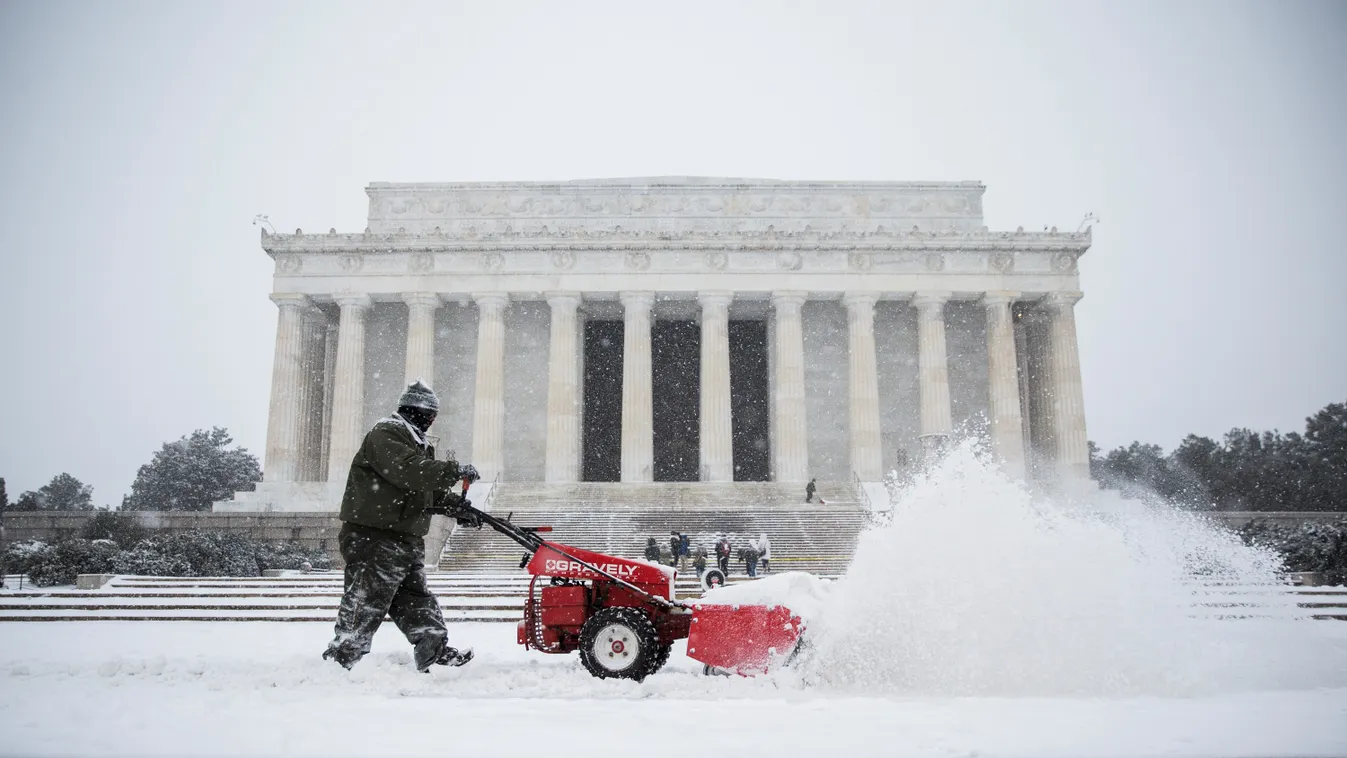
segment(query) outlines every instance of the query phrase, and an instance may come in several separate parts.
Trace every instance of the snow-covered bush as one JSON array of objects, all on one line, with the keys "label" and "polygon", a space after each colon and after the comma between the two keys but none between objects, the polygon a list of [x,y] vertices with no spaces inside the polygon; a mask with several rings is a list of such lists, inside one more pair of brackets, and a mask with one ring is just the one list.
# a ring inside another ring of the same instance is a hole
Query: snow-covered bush
[{"label": "snow-covered bush", "polygon": [[2,563],[5,573],[14,574],[25,574],[36,557],[50,550],[51,546],[47,543],[39,540],[24,540],[9,544],[4,551]]},{"label": "snow-covered bush", "polygon": [[292,543],[259,543],[255,554],[260,570],[275,569],[298,570],[303,563],[309,563],[311,568],[317,570],[326,570],[332,568],[334,562],[325,552],[311,549]]},{"label": "snow-covered bush", "polygon": [[82,530],[81,537],[91,540],[107,539],[112,541],[123,548],[130,548],[150,535],[150,531],[143,527],[129,514],[100,508]]},{"label": "snow-covered bush", "polygon": [[65,585],[74,583],[79,573],[110,573],[119,552],[117,545],[105,540],[92,541],[75,539],[61,542],[31,555],[26,571],[33,583],[38,586]]},{"label": "snow-covered bush", "polygon": [[147,576],[192,576],[192,568],[189,562],[182,556],[164,552],[161,545],[152,540],[145,540],[130,549],[120,552],[114,561],[112,573]]},{"label": "snow-covered bush", "polygon": [[1287,571],[1323,573],[1332,584],[1347,584],[1347,519],[1329,523],[1311,522],[1296,524],[1283,524],[1265,519],[1254,519],[1238,530],[1245,542],[1274,549],[1284,557]]},{"label": "snow-covered bush", "polygon": [[6,552],[6,570],[11,573],[28,573],[35,585],[71,584],[80,573],[108,573],[159,576],[260,576],[264,569],[299,569],[304,562],[319,570],[331,568],[333,560],[323,552],[292,544],[270,544],[237,534],[202,531],[190,531],[174,534],[155,534],[130,545],[120,545],[109,539],[70,539],[52,546],[37,542],[15,543]]}]

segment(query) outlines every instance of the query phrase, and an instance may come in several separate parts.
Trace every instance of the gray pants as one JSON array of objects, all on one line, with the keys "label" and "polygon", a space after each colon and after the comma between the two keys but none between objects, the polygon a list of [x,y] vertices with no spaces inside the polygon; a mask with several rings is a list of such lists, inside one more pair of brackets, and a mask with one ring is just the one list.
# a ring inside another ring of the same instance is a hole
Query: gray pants
[{"label": "gray pants", "polygon": [[345,526],[340,536],[340,549],[345,562],[345,590],[337,615],[334,638],[329,645],[327,655],[348,668],[369,652],[372,639],[387,614],[414,647],[415,665],[424,671],[439,658],[446,645],[447,633],[439,604],[427,585],[423,557],[424,547],[421,540],[410,542],[374,530],[356,529]]}]

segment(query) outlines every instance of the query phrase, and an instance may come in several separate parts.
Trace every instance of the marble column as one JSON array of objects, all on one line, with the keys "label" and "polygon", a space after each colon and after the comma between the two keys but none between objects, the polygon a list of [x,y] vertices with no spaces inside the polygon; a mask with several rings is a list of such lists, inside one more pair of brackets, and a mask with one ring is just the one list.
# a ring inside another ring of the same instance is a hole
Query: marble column
[{"label": "marble column", "polygon": [[546,295],[551,310],[548,397],[546,435],[545,480],[550,483],[569,483],[579,481],[581,462],[580,435],[581,402],[579,368],[579,336],[577,322],[577,310],[581,300],[580,293],[557,292]]},{"label": "marble column", "polygon": [[1022,479],[1025,475],[1024,428],[1020,404],[1019,381],[1012,307],[1018,292],[985,292],[983,301],[986,312],[986,333],[988,354],[990,435],[993,450],[1000,460],[1007,474],[1014,478]]},{"label": "marble column", "polygon": [[494,481],[504,468],[504,310],[509,299],[506,293],[482,293],[473,295],[479,310],[477,356],[473,424],[473,457],[471,461],[486,482]]},{"label": "marble column", "polygon": [[775,352],[775,394],[774,398],[775,428],[774,451],[777,482],[804,482],[808,480],[808,448],[802,320],[802,307],[807,298],[804,292],[774,292],[772,298],[775,314],[774,348]]},{"label": "marble column", "polygon": [[300,481],[321,481],[326,473],[321,467],[323,458],[324,427],[326,416],[325,400],[327,331],[329,319],[317,308],[310,308],[305,311],[304,324],[304,349],[301,367],[302,381],[306,389],[301,396],[300,422],[301,430],[298,477]]},{"label": "marble column", "polygon": [[365,363],[365,318],[372,301],[368,295],[356,293],[335,294],[334,299],[340,308],[338,339],[333,392],[327,478],[330,483],[342,483],[346,481],[350,466],[363,438],[364,385]]},{"label": "marble column", "polygon": [[849,333],[849,407],[851,460],[853,472],[864,482],[878,482],[883,477],[877,370],[874,333],[874,307],[878,297],[878,293],[852,293],[845,296],[844,301],[848,311]]},{"label": "marble column", "polygon": [[733,292],[703,292],[698,297],[702,308],[700,382],[700,477],[703,481],[718,482],[734,482],[729,344],[729,319],[728,308],[733,298]]},{"label": "marble column", "polygon": [[437,294],[425,292],[404,293],[403,298],[408,308],[408,323],[405,368],[405,384],[409,385],[419,379],[433,388],[434,372],[435,314],[441,302]]},{"label": "marble column", "polygon": [[912,302],[918,311],[918,363],[920,406],[920,432],[925,459],[929,462],[942,451],[952,431],[952,418],[947,358],[944,307],[950,296],[949,292],[926,292],[916,294]]},{"label": "marble column", "polygon": [[298,482],[303,421],[302,416],[306,386],[303,379],[304,335],[305,312],[312,307],[309,298],[301,294],[274,294],[270,297],[278,307],[278,323],[275,344],[268,430],[264,463],[264,482]]},{"label": "marble column", "polygon": [[[1011,308],[1017,365],[1018,369],[1017,373],[1020,395],[1019,399],[1022,421],[1022,447],[1025,457],[1026,478],[1030,476],[1032,471],[1032,459],[1033,441],[1035,437],[1035,422],[1033,418],[1030,388],[1031,376],[1031,356],[1029,349],[1026,318],[1027,313],[1023,304],[1017,305],[1012,304]],[[1014,314],[1025,314],[1018,317]]]},{"label": "marble column", "polygon": [[624,346],[622,400],[621,482],[649,482],[653,480],[653,436],[651,330],[651,309],[654,297],[652,292],[622,292],[620,296],[624,307]]},{"label": "marble column", "polygon": [[321,438],[319,452],[319,461],[315,481],[321,481],[327,476],[331,446],[332,414],[335,390],[337,348],[340,328],[338,320],[327,323],[324,341],[323,396]]},{"label": "marble column", "polygon": [[1050,385],[1050,402],[1057,468],[1062,479],[1089,480],[1089,456],[1084,409],[1083,392],[1073,305],[1082,297],[1080,292],[1050,293],[1043,301],[1049,315],[1048,374]]}]

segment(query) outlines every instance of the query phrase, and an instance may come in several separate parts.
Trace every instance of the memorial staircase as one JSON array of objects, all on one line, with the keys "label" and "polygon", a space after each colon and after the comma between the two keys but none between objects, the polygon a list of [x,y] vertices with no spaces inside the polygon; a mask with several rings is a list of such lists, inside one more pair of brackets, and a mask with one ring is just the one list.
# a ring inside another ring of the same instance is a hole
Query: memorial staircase
[{"label": "memorial staircase", "polygon": [[[764,482],[694,483],[583,483],[577,484],[497,483],[488,508],[497,517],[509,516],[520,525],[553,527],[549,540],[622,557],[642,558],[649,536],[667,551],[671,529],[689,535],[694,554],[698,545],[707,549],[709,563],[714,564],[714,544],[721,533],[729,537],[736,550],[764,533],[770,538],[772,555],[771,570],[835,574],[844,572],[869,515],[860,502],[862,496],[849,484],[819,483],[814,504],[803,503],[803,486]],[[456,573],[496,573],[518,571],[523,549],[493,530],[456,529],[450,534],[441,557],[440,569]],[[731,574],[744,572],[743,563],[731,561]]]},{"label": "memorial staircase", "polygon": [[[335,572],[291,573],[269,577],[168,577],[116,576],[98,588],[80,589],[65,587],[34,588],[19,576],[8,576],[0,593],[0,622],[36,622],[115,621],[308,622],[331,626],[342,592],[342,573]],[[1347,620],[1347,587],[1242,586],[1193,581],[1192,588],[1193,617],[1231,621],[1286,618]],[[521,619],[530,577],[516,570],[505,574],[430,574],[428,581],[447,622],[487,622],[516,623]],[[676,583],[676,597],[692,600],[702,594],[695,577],[681,573]],[[730,577],[730,584],[754,581],[736,573]]]}]

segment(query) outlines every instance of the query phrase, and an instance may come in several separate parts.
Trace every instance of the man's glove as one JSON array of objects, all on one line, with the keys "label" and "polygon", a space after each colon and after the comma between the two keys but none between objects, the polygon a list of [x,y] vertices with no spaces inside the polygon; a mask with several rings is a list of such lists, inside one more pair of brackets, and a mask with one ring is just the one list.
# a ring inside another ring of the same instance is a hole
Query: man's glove
[{"label": "man's glove", "polygon": [[433,505],[424,511],[428,514],[455,517],[462,509],[464,504],[471,504],[460,495],[451,491],[445,491],[438,496]]},{"label": "man's glove", "polygon": [[454,518],[459,526],[470,528],[480,528],[482,524],[478,513],[470,507],[472,502],[456,493],[450,492],[444,492],[426,512],[431,515],[442,515]]},{"label": "man's glove", "polygon": [[472,464],[467,464],[460,467],[459,472],[459,480],[467,480],[470,484],[479,481],[481,477],[477,469]]},{"label": "man's glove", "polygon": [[[468,528],[480,529],[483,524],[477,512],[465,509],[456,515],[456,522],[459,527]],[[470,501],[464,501],[466,505],[471,505]]]}]

